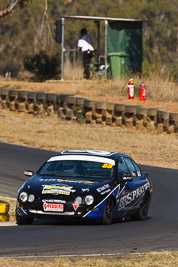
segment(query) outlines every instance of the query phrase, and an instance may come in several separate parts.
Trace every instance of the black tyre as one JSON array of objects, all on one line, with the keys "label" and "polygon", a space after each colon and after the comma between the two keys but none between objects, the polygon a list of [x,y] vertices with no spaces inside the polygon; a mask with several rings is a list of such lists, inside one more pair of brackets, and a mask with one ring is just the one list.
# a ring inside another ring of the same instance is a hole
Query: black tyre
[{"label": "black tyre", "polygon": [[28,218],[21,216],[17,213],[17,207],[16,210],[16,221],[17,225],[29,225],[33,223],[33,219],[32,218]]},{"label": "black tyre", "polygon": [[79,97],[77,97],[76,100],[76,105],[80,105],[78,106],[83,105],[85,98]]},{"label": "black tyre", "polygon": [[46,99],[46,94],[42,92],[37,92],[36,97],[37,100],[40,101],[45,101]]},{"label": "black tyre", "polygon": [[147,218],[148,210],[150,201],[150,197],[147,195],[144,200],[140,206],[140,207],[136,214],[132,215],[132,219],[135,220],[146,220]]},{"label": "black tyre", "polygon": [[5,88],[1,88],[1,96],[5,97],[8,96],[9,90]]},{"label": "black tyre", "polygon": [[169,112],[161,111],[163,110],[158,110],[157,114],[158,118],[158,121],[162,122],[160,121],[164,120],[168,120],[169,118]]},{"label": "black tyre", "polygon": [[114,107],[114,111],[117,112],[124,112],[125,110],[125,105],[121,104],[115,104]]},{"label": "black tyre", "polygon": [[76,102],[76,97],[72,96],[70,96],[66,99],[66,103],[70,105],[74,105]]},{"label": "black tyre", "polygon": [[27,98],[31,100],[35,100],[36,98],[37,93],[32,91],[29,91],[27,97]]},{"label": "black tyre", "polygon": [[84,108],[95,108],[95,101],[89,100],[84,100]]},{"label": "black tyre", "polygon": [[169,120],[174,122],[178,121],[178,113],[171,113],[173,112],[169,113]]},{"label": "black tyre", "polygon": [[106,109],[106,103],[104,102],[96,102],[95,105],[95,109],[98,110]]},{"label": "black tyre", "polygon": [[106,105],[106,110],[109,111],[113,111],[114,109],[114,103],[107,102]]},{"label": "black tyre", "polygon": [[138,106],[136,110],[136,114],[139,115],[143,116],[146,115],[147,115],[147,109],[141,106]]},{"label": "black tyre", "polygon": [[69,94],[61,94],[63,95],[59,95],[60,103],[62,103],[66,102],[67,98],[74,95]]},{"label": "black tyre", "polygon": [[46,95],[46,101],[53,102],[55,102],[56,104],[57,100],[57,94],[49,93]]},{"label": "black tyre", "polygon": [[153,117],[157,116],[157,111],[159,110],[152,108],[148,108],[147,111],[147,115],[149,116],[153,116]]},{"label": "black tyre", "polygon": [[10,90],[9,91],[9,96],[10,98],[14,98],[18,95],[18,91],[12,89]]},{"label": "black tyre", "polygon": [[18,91],[18,98],[21,99],[27,99],[28,91]]},{"label": "black tyre", "polygon": [[136,110],[138,106],[126,105],[125,108],[125,113],[130,113],[133,114],[131,113],[135,114],[136,112]]},{"label": "black tyre", "polygon": [[109,198],[105,205],[103,215],[102,224],[107,225],[111,224],[113,220],[113,216],[114,204],[114,200],[111,198]]}]

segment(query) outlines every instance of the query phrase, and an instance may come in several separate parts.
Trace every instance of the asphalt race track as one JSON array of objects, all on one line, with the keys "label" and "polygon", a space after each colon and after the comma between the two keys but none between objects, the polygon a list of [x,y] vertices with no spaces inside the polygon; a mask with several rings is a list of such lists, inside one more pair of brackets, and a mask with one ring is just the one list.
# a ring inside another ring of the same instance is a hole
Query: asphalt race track
[{"label": "asphalt race track", "polygon": [[[76,255],[107,254],[124,253],[144,252],[168,250],[178,251],[178,170],[146,166],[141,166],[143,169],[148,171],[152,179],[153,185],[153,197],[149,213],[149,217],[147,221],[128,221],[107,226],[91,224],[66,224],[58,222],[41,220],[35,221],[33,225],[29,226],[17,226],[14,224],[4,223],[0,223],[0,256],[14,257],[21,256],[32,256],[30,255],[43,256]],[[48,157],[55,153],[50,151],[28,148],[19,146],[0,143],[0,196],[16,197],[18,188],[22,185],[26,178],[23,174],[24,169],[36,170]]]}]

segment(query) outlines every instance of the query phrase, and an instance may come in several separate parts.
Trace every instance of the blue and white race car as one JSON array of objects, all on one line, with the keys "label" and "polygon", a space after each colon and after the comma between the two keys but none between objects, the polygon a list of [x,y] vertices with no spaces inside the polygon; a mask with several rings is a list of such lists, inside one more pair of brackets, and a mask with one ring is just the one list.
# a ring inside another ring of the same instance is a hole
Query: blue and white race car
[{"label": "blue and white race car", "polygon": [[86,150],[68,150],[56,154],[47,160],[35,174],[33,171],[25,171],[24,174],[30,177],[22,186],[19,190],[17,198],[16,218],[17,224],[31,224],[35,218],[48,218],[65,219],[69,220],[73,218],[81,220],[88,219],[93,219],[99,221],[104,224],[111,224],[115,218],[121,219],[131,215],[131,219],[146,220],[149,206],[152,194],[152,184],[149,176],[147,172],[142,171],[135,161],[128,156],[120,153],[104,151]]}]

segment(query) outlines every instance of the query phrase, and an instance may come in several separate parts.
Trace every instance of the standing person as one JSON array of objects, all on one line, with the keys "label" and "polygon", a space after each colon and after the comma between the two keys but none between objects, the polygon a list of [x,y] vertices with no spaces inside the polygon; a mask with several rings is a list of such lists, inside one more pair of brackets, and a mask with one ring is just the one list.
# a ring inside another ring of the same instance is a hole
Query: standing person
[{"label": "standing person", "polygon": [[80,30],[81,35],[78,41],[78,49],[82,52],[83,56],[83,61],[84,73],[84,77],[85,79],[89,79],[90,77],[90,70],[89,72],[90,61],[93,55],[94,48],[92,42],[91,38],[90,37],[87,33],[87,30],[84,28]]}]

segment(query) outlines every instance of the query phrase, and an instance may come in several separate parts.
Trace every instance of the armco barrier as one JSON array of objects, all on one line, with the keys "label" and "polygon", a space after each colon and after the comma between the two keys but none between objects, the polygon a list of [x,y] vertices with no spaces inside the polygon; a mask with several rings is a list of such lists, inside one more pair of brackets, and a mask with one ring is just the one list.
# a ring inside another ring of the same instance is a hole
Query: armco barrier
[{"label": "armco barrier", "polygon": [[107,125],[118,127],[123,127],[139,129],[145,129],[149,131],[153,131],[159,133],[165,132],[170,134],[173,133],[178,133],[178,113],[168,112],[152,108],[146,108],[142,106],[125,105],[123,104],[94,101],[86,98],[79,97],[69,94],[61,94],[61,95],[50,93],[16,90],[12,88],[6,88],[2,87],[0,90],[0,109],[8,109],[11,111],[25,112],[40,116],[57,114],[58,117],[65,120],[75,120],[82,123],[87,123]]},{"label": "armco barrier", "polygon": [[9,217],[10,217],[8,213],[9,211],[10,206],[9,203],[8,203],[4,201],[1,201],[0,199],[0,222],[5,221],[9,221]]}]

